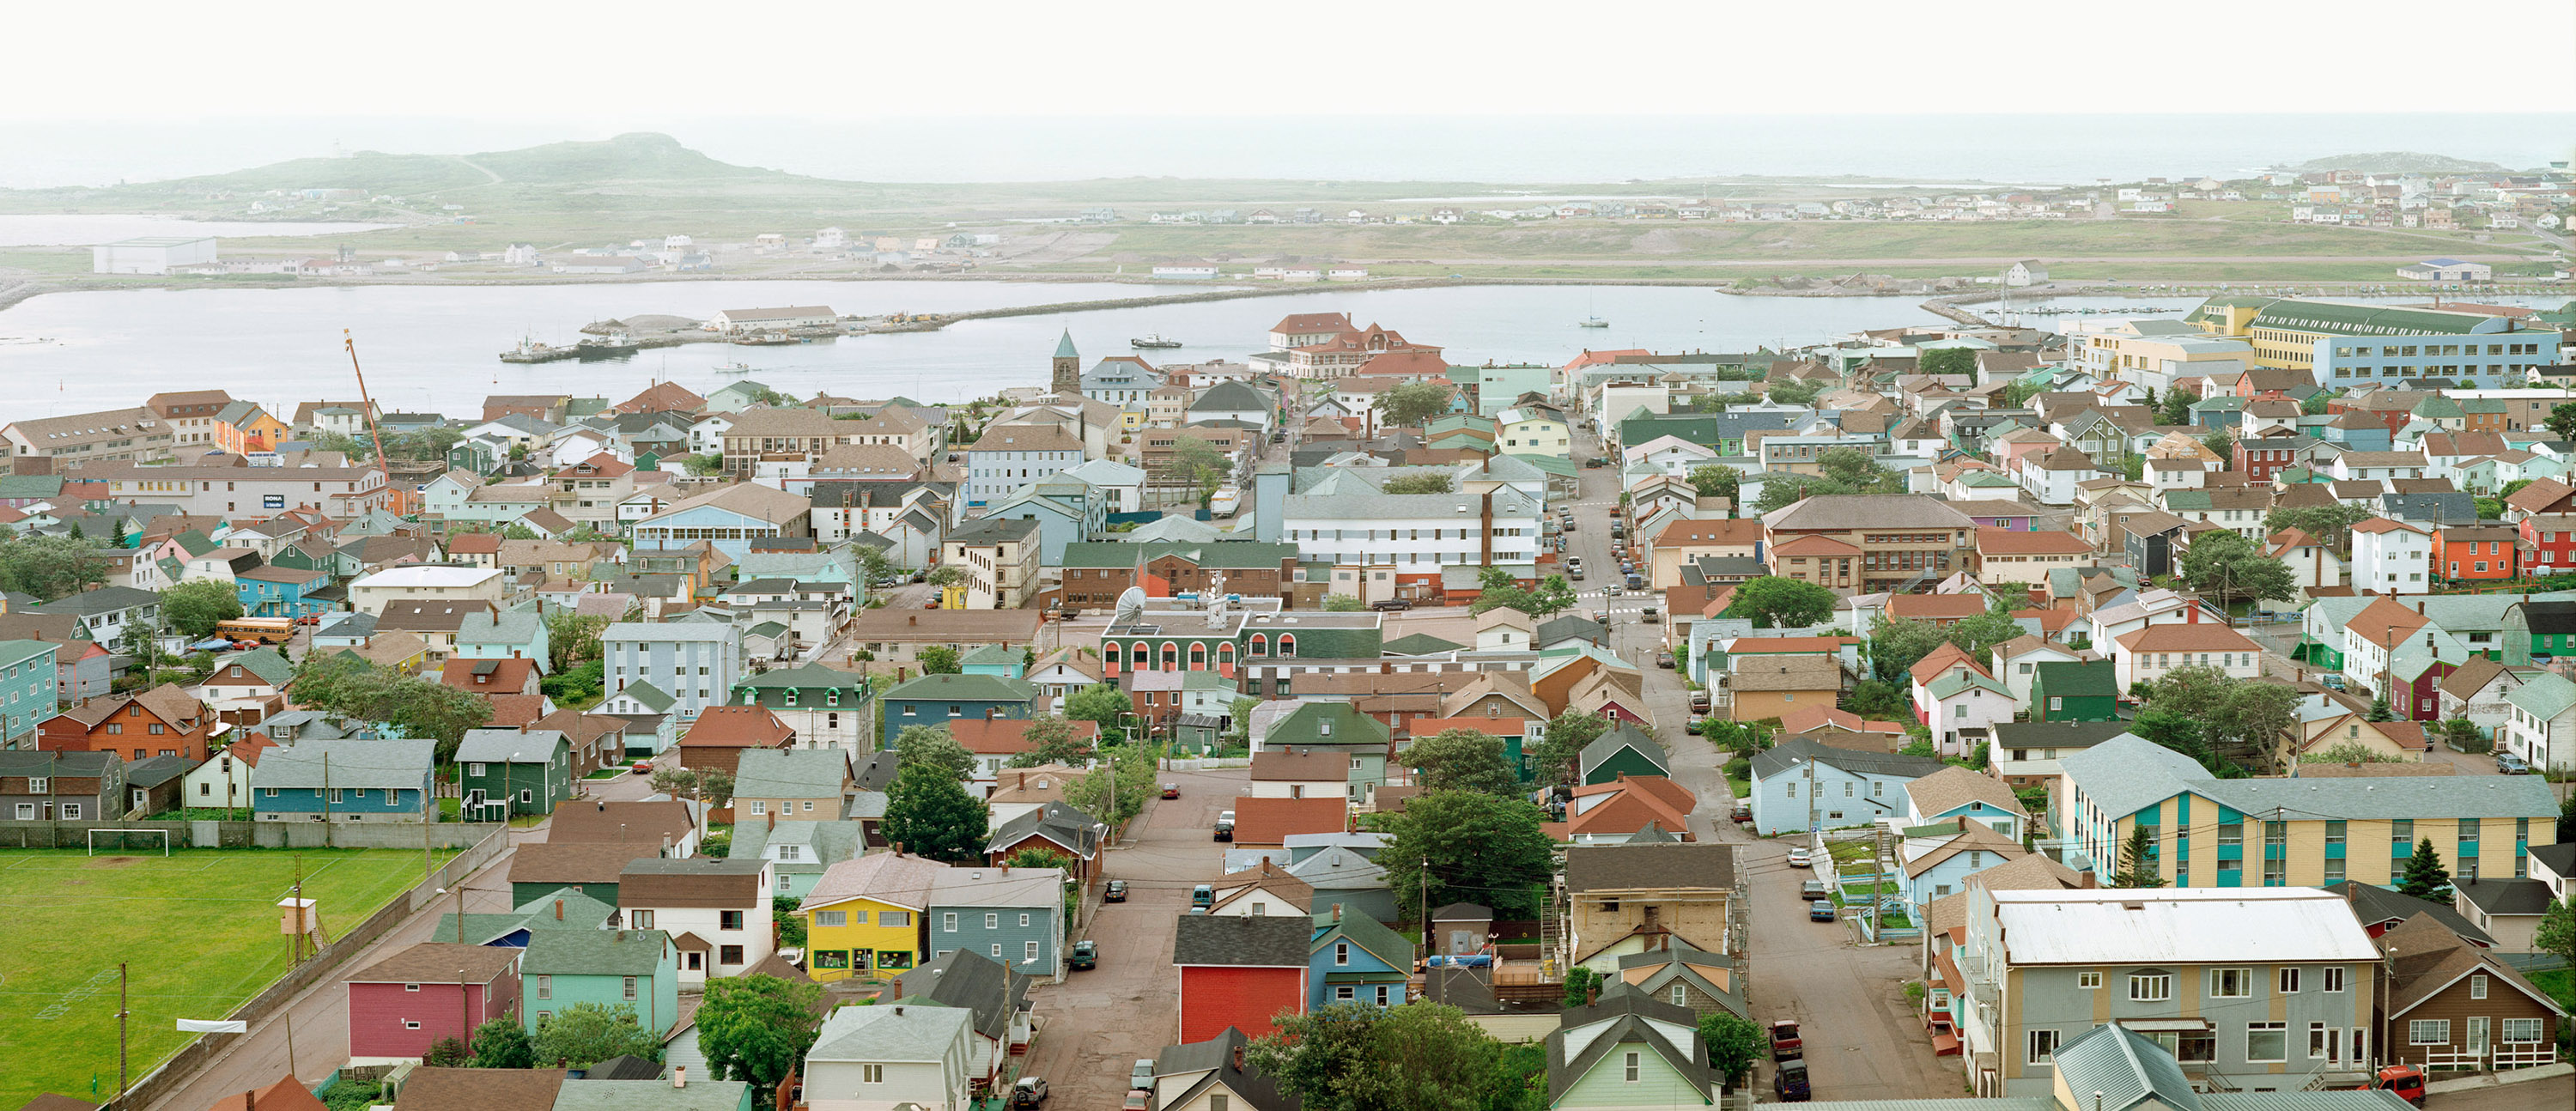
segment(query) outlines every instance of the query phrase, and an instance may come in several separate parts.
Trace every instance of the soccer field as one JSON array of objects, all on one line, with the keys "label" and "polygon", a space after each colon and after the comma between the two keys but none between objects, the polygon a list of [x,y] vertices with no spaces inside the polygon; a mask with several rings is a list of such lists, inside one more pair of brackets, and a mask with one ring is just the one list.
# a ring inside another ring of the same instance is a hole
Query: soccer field
[{"label": "soccer field", "polygon": [[317,900],[325,935],[336,939],[423,878],[423,854],[409,850],[183,850],[165,858],[155,850],[143,855],[91,857],[78,850],[0,850],[0,1021],[0,1107],[12,1107],[43,1091],[105,1101],[114,1092],[117,1073],[118,962],[128,963],[129,1077],[137,1080],[196,1035],[176,1032],[175,1019],[220,1019],[282,975],[290,962],[277,904],[293,887],[300,857],[305,897]]}]

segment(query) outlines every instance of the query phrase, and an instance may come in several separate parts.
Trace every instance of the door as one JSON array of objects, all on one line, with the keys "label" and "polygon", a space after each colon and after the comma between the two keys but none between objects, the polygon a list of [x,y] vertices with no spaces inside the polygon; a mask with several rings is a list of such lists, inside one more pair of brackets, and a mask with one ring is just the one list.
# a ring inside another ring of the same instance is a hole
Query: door
[{"label": "door", "polygon": [[2466,1019],[2466,1033],[2463,1044],[2463,1051],[2482,1060],[2488,1050],[2489,1027],[2490,1018],[2486,1016],[2476,1016]]}]

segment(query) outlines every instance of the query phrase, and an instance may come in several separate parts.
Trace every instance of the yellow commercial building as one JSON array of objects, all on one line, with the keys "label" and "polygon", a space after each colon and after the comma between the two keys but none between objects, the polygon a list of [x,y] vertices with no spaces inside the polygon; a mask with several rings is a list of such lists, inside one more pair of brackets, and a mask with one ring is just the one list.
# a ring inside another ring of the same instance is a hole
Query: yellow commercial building
[{"label": "yellow commercial building", "polygon": [[2187,316],[2185,321],[2209,335],[2241,339],[2251,345],[2254,365],[2310,371],[2315,385],[2330,388],[2428,378],[2465,382],[2482,389],[2524,382],[2529,366],[2553,364],[2558,343],[2556,332],[2522,328],[2515,319],[2494,313],[2265,297],[2222,297],[2210,299]]},{"label": "yellow commercial building", "polygon": [[932,884],[947,866],[908,854],[881,852],[831,865],[804,898],[799,911],[807,926],[807,968],[814,981],[829,982],[881,972],[898,972],[919,966],[924,948],[926,907]]}]

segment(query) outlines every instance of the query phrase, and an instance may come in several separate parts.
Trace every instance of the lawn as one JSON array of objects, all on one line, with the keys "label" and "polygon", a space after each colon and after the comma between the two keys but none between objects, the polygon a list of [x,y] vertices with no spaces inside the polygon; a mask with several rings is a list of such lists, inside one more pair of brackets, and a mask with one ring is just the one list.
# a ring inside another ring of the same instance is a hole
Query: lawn
[{"label": "lawn", "polygon": [[417,850],[183,850],[172,856],[89,857],[79,850],[0,850],[0,904],[11,907],[10,941],[0,961],[0,1106],[14,1106],[43,1091],[106,1100],[116,1086],[118,961],[129,961],[129,1076],[138,1079],[196,1035],[176,1032],[176,1018],[221,1019],[284,972],[289,956],[276,902],[287,896],[300,864],[306,897],[317,899],[325,934],[337,938],[422,879],[423,857]]},{"label": "lawn", "polygon": [[2528,978],[2537,986],[2554,998],[2563,1007],[2576,1011],[2576,973],[2565,968],[2529,974]]}]

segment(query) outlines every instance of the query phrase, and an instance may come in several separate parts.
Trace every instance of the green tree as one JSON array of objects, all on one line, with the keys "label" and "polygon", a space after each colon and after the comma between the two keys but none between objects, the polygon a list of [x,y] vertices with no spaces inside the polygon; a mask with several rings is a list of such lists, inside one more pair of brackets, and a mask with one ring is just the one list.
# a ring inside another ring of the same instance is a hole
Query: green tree
[{"label": "green tree", "polygon": [[2298,759],[2300,764],[2323,764],[2368,763],[2381,761],[2382,755],[2358,741],[2348,740],[2320,750],[2300,754]]},{"label": "green tree", "polygon": [[2504,504],[2501,498],[2480,496],[2473,498],[2473,504],[2480,519],[2486,521],[2497,521],[2503,516]]},{"label": "green tree", "polygon": [[1698,496],[1724,498],[1732,503],[1740,497],[1740,472],[1731,467],[1711,465],[1692,469],[1687,476]]},{"label": "green tree", "polygon": [[1073,719],[1093,721],[1101,726],[1103,738],[1115,738],[1121,716],[1134,712],[1134,705],[1126,694],[1113,684],[1101,683],[1086,687],[1067,697],[1065,715]]},{"label": "green tree", "polygon": [[1220,738],[1219,744],[1230,748],[1243,749],[1249,746],[1249,719],[1253,710],[1257,708],[1261,700],[1246,697],[1233,699],[1229,704],[1227,730]]},{"label": "green tree", "polygon": [[435,740],[437,761],[449,762],[464,733],[489,722],[492,710],[490,703],[472,693],[372,665],[346,654],[312,654],[298,667],[294,681],[298,703],[362,721],[386,723],[400,728],[406,737]]},{"label": "green tree", "polygon": [[806,922],[800,913],[802,900],[798,897],[785,895],[773,895],[772,920],[775,925],[779,946],[802,949],[806,945],[808,936]]},{"label": "green tree", "polygon": [[694,477],[714,477],[723,471],[723,457],[719,452],[684,456],[681,461],[687,473]]},{"label": "green tree", "polygon": [[1354,612],[1364,610],[1366,607],[1360,599],[1350,594],[1335,593],[1327,595],[1321,607],[1326,612]]},{"label": "green tree", "polygon": [[612,1007],[590,1002],[577,1002],[543,1022],[534,1040],[535,1060],[550,1066],[585,1068],[600,1061],[623,1055],[659,1062],[662,1050],[660,1039],[639,1023],[635,1007],[621,1003]]},{"label": "green tree", "polygon": [[1811,582],[1776,576],[1762,576],[1747,580],[1738,586],[1723,617],[1751,619],[1756,629],[1799,628],[1820,624],[1830,619],[1838,597],[1830,588]]},{"label": "green tree", "polygon": [[1156,754],[1144,746],[1130,746],[1112,754],[1106,763],[1065,786],[1065,800],[1077,809],[1110,825],[1115,832],[1139,814],[1156,787],[1156,774],[1159,764]]},{"label": "green tree", "polygon": [[2292,597],[2297,589],[2293,575],[2284,561],[2264,554],[2259,547],[2239,534],[2226,531],[2207,531],[2195,539],[2181,561],[2181,577],[2205,597],[2227,604],[2244,601]]},{"label": "green tree", "polygon": [[2146,827],[2133,825],[2131,833],[2124,845],[2113,886],[2123,888],[2158,888],[2164,886],[2165,882],[2152,855],[2152,848]]},{"label": "green tree", "polygon": [[114,547],[121,550],[134,547],[131,522],[121,516],[114,521],[114,529],[111,540]]},{"label": "green tree", "polygon": [[583,616],[572,610],[559,610],[545,616],[550,669],[557,673],[571,670],[586,662],[602,660],[603,656],[601,635],[610,622],[605,616]]},{"label": "green tree", "polygon": [[976,764],[975,756],[952,736],[945,726],[910,725],[900,729],[893,743],[900,769],[927,767],[952,780],[964,780],[972,774]]},{"label": "green tree", "polygon": [[1592,993],[1600,984],[1602,979],[1599,974],[1586,967],[1576,966],[1568,969],[1563,982],[1563,1004],[1567,1007],[1587,1006],[1592,1000]]},{"label": "green tree", "polygon": [[1474,791],[1450,790],[1418,794],[1387,825],[1392,837],[1378,859],[1385,867],[1397,907],[1420,908],[1428,880],[1430,906],[1470,900],[1492,908],[1505,920],[1535,917],[1549,875],[1553,847],[1540,828],[1545,816],[1531,803]]},{"label": "green tree", "polygon": [[1484,1111],[1545,1111],[1547,1104],[1547,1063],[1545,1050],[1542,1044],[1523,1042],[1500,1046]]},{"label": "green tree", "polygon": [[1917,738],[1910,741],[1898,751],[1900,755],[1924,759],[1938,759],[1940,755],[1939,750],[1928,738]]},{"label": "green tree", "polygon": [[10,534],[0,534],[0,590],[27,594],[52,601],[105,583],[108,563],[91,544],[74,537]]},{"label": "green tree", "polygon": [[1376,406],[1383,415],[1383,423],[1395,427],[1409,427],[1422,425],[1434,418],[1450,411],[1454,387],[1428,382],[1402,383],[1380,393]]},{"label": "green tree", "polygon": [[762,1088],[774,1087],[798,1066],[815,1039],[819,1021],[814,1010],[821,998],[821,986],[810,982],[791,982],[763,974],[709,979],[703,1002],[695,1014],[700,1049],[716,1079],[744,1080]]},{"label": "green tree", "polygon": [[933,569],[925,574],[924,580],[928,585],[939,588],[944,588],[962,585],[967,581],[966,571],[954,565],[944,565]]},{"label": "green tree", "polygon": [[1607,731],[1611,723],[1605,715],[1569,709],[1547,723],[1545,735],[1534,752],[1537,778],[1540,784],[1549,786],[1572,783],[1580,752]]},{"label": "green tree", "polygon": [[1869,720],[1890,720],[1909,713],[1908,695],[1893,682],[1879,679],[1871,679],[1856,684],[1851,692],[1842,698],[1840,708]]},{"label": "green tree", "polygon": [[1770,746],[1769,728],[1758,722],[1737,722],[1712,719],[1704,723],[1702,736],[1713,746],[1736,757],[1749,759]]},{"label": "green tree", "polygon": [[1534,589],[1521,586],[1506,569],[1488,566],[1479,573],[1479,592],[1476,601],[1470,605],[1471,613],[1480,614],[1495,608],[1512,608],[1541,621],[1573,607],[1577,599],[1572,587],[1561,575],[1546,575]]},{"label": "green tree", "polygon": [[1012,767],[1031,767],[1043,764],[1061,764],[1078,768],[1088,764],[1097,753],[1091,740],[1079,734],[1071,721],[1059,715],[1048,714],[1032,719],[1023,732],[1023,741],[1033,746],[1027,751],[1016,755],[1011,761]]},{"label": "green tree", "polygon": [[1394,495],[1405,494],[1444,494],[1453,492],[1454,487],[1451,477],[1444,473],[1424,473],[1400,476],[1389,481],[1380,488],[1383,493]]},{"label": "green tree", "polygon": [[1930,375],[1951,375],[1964,376],[1973,381],[1977,371],[1976,350],[1966,347],[1949,347],[1920,350],[1916,365],[1918,373]]},{"label": "green tree", "polygon": [[2231,431],[2224,427],[2201,438],[2203,446],[2223,460],[2234,461],[2235,436]]},{"label": "green tree", "polygon": [[2542,422],[2556,438],[2562,440],[2576,439],[2576,402],[2565,402],[2553,406],[2548,417]]},{"label": "green tree", "polygon": [[2568,898],[2560,898],[2551,902],[2535,932],[2534,945],[2538,951],[2555,955],[2570,966],[2576,966],[2576,902]]},{"label": "green tree", "polygon": [[2327,413],[2335,395],[2326,391],[2320,391],[2301,401],[2301,411],[2303,415],[2322,415]]},{"label": "green tree", "polygon": [[1709,1061],[1730,1087],[1742,1087],[1767,1047],[1765,1033],[1750,1021],[1726,1011],[1720,1010],[1699,1018],[1698,1028],[1709,1055]]},{"label": "green tree", "polygon": [[1907,482],[1904,476],[1879,465],[1871,454],[1858,448],[1842,447],[1829,450],[1817,457],[1817,464],[1825,475],[1847,487],[1854,493],[1902,493]]},{"label": "green tree", "polygon": [[423,1064],[431,1067],[450,1068],[472,1067],[473,1053],[464,1040],[453,1036],[436,1040],[422,1058]]},{"label": "green tree", "polygon": [[1374,1076],[1390,1090],[1380,1105],[1390,1111],[1481,1111],[1500,1050],[1498,1042],[1457,1008],[1424,1000],[1380,1011],[1374,1024]]},{"label": "green tree", "polygon": [[2365,715],[2365,720],[2372,722],[2384,722],[2393,720],[2393,713],[2386,697],[2382,695],[2374,698]]},{"label": "green tree", "polygon": [[2576,795],[2571,795],[2566,801],[2562,802],[2561,811],[2556,824],[2556,842],[2576,841]]},{"label": "green tree", "polygon": [[920,664],[923,675],[946,674],[959,674],[962,670],[959,651],[943,645],[933,645],[921,648],[915,654],[916,662]]},{"label": "green tree", "polygon": [[1403,752],[1403,761],[1420,771],[1419,786],[1426,791],[1471,790],[1513,799],[1524,793],[1517,775],[1506,756],[1503,739],[1474,729],[1454,728],[1415,741]]},{"label": "green tree", "polygon": [[650,777],[650,784],[656,792],[679,798],[701,799],[708,807],[722,809],[731,802],[734,785],[733,777],[720,769],[710,768],[696,770],[674,767],[657,768]]},{"label": "green tree", "polygon": [[2300,508],[2275,509],[2267,515],[2265,525],[2267,534],[2275,534],[2286,529],[2296,529],[2338,553],[2349,550],[2350,527],[2375,516],[2370,507],[2337,502],[2329,504]]},{"label": "green tree", "polygon": [[2162,424],[2169,426],[2187,426],[2193,424],[2191,408],[2192,404],[2199,399],[2187,391],[2177,388],[2169,391],[2163,401],[2160,415]]},{"label": "green tree", "polygon": [[505,1015],[488,1021],[473,1030],[471,1044],[472,1059],[469,1067],[491,1069],[523,1069],[535,1067],[536,1061],[530,1037],[517,1017]]},{"label": "green tree", "polygon": [[2408,896],[2448,904],[2451,900],[2451,878],[2430,838],[2423,837],[2406,863],[2397,891]]},{"label": "green tree", "polygon": [[1275,1031],[1249,1043],[1244,1050],[1245,1065],[1299,1098],[1303,1111],[1361,1111],[1374,1107],[1379,1079],[1373,1044],[1378,1008],[1357,1002],[1337,1002],[1300,1014],[1283,1013],[1275,1021]]},{"label": "green tree", "polygon": [[926,858],[953,863],[980,862],[990,826],[987,805],[966,791],[960,780],[931,765],[904,766],[887,792],[886,810],[880,825],[885,839]]},{"label": "green tree", "polygon": [[221,581],[213,579],[192,579],[160,591],[160,610],[168,625],[192,641],[201,640],[211,635],[220,622],[241,618],[244,610],[235,589]]},{"label": "green tree", "polygon": [[1762,394],[1767,400],[1794,405],[1810,405],[1822,391],[1823,383],[1807,383],[1784,378],[1780,379],[1765,379]]},{"label": "green tree", "polygon": [[1203,509],[1213,493],[1232,472],[1232,463],[1224,454],[1201,438],[1193,435],[1175,435],[1167,473],[1192,481],[1197,485]]}]

